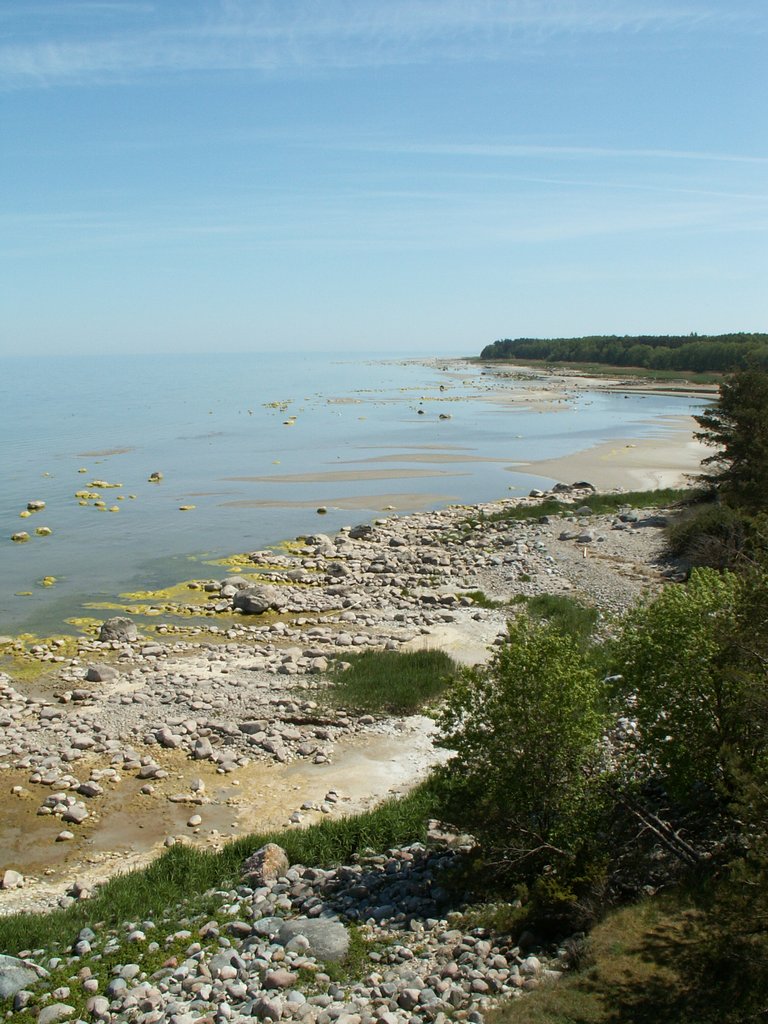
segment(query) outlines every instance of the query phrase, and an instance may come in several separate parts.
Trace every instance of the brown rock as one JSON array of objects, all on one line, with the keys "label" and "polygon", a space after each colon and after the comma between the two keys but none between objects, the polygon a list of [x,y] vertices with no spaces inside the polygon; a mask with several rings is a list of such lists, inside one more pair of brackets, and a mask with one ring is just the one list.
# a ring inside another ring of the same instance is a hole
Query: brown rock
[{"label": "brown rock", "polygon": [[264,885],[281,877],[288,871],[290,864],[286,851],[276,843],[268,843],[253,853],[243,864],[243,878],[251,885],[256,887]]}]

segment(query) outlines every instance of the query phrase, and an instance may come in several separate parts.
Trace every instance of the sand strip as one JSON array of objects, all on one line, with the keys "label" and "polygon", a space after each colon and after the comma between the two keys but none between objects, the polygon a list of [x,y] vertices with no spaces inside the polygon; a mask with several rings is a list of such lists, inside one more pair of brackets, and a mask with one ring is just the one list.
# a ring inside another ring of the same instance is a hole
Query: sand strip
[{"label": "sand strip", "polygon": [[[691,485],[691,476],[697,476],[701,470],[701,460],[712,452],[691,436],[696,425],[693,417],[681,417],[679,424],[663,436],[638,439],[618,438],[560,458],[533,462],[527,465],[527,470],[565,484],[585,479],[599,489],[643,490]],[[520,472],[520,466],[513,466],[512,471]]]},{"label": "sand strip", "polygon": [[268,483],[301,483],[314,483],[418,478],[429,476],[456,476],[468,474],[443,470],[430,470],[403,468],[399,469],[344,470],[295,474],[281,474],[257,476],[244,476],[224,477],[225,481]]},{"label": "sand strip", "polygon": [[221,503],[220,507],[239,508],[315,508],[321,506],[332,509],[384,511],[390,510],[407,511],[423,510],[456,502],[458,499],[456,495],[408,493],[390,493],[377,495],[368,495],[336,496],[306,501],[255,499],[244,499]]}]

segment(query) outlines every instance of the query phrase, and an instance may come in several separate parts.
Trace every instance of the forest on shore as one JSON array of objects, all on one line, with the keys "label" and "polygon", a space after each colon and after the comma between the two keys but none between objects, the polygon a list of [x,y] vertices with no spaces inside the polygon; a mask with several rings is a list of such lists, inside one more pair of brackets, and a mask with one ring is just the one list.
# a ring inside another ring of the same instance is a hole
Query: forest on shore
[{"label": "forest on shore", "polygon": [[627,336],[605,335],[565,338],[537,339],[532,338],[500,339],[484,347],[479,358],[487,360],[543,361],[549,363],[593,363],[658,371],[733,372],[752,366],[768,369],[768,333],[741,333],[716,335],[649,335]]}]

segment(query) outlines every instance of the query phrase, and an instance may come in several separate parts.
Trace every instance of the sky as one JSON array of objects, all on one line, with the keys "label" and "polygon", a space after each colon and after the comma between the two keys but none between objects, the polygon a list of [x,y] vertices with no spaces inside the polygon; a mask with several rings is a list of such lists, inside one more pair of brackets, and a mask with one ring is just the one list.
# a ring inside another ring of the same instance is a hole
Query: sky
[{"label": "sky", "polygon": [[330,350],[421,355],[475,354],[498,337],[768,331],[768,6],[764,0],[81,0],[0,0],[0,354]]}]

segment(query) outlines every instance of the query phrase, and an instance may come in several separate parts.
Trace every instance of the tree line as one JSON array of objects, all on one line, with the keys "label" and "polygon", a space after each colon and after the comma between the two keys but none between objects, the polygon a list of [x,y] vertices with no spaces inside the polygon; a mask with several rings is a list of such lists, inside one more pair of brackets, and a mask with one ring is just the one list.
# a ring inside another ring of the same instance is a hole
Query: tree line
[{"label": "tree line", "polygon": [[567,362],[596,363],[624,367],[636,367],[645,369],[702,372],[731,372],[751,366],[768,369],[768,333],[740,333],[719,335],[686,335],[592,336],[568,338],[538,339],[531,338],[499,339],[482,349],[481,360],[507,359],[543,361],[552,363]]}]

